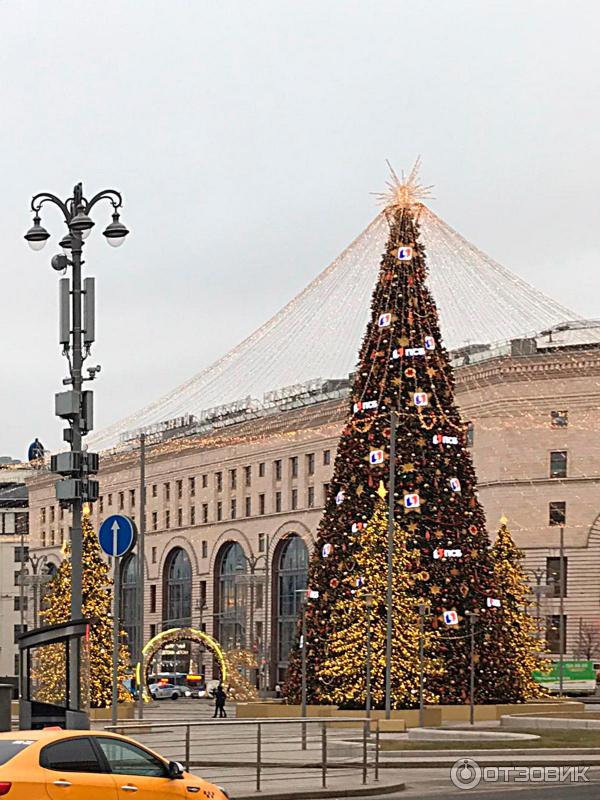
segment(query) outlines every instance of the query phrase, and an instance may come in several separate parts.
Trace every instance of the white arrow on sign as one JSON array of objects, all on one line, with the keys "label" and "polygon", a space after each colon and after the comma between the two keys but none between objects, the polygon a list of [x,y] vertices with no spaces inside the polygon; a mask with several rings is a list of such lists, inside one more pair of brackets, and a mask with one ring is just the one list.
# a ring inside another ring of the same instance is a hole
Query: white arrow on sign
[{"label": "white arrow on sign", "polygon": [[116,519],[112,524],[111,528],[113,535],[113,558],[116,558],[118,539],[119,525]]}]

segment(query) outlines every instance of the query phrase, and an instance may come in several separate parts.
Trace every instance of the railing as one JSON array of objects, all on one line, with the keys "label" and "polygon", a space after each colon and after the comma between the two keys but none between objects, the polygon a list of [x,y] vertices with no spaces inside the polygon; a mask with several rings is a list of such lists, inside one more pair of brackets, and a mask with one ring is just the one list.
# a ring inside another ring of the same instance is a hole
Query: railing
[{"label": "railing", "polygon": [[[369,721],[364,718],[295,718],[204,721],[198,722],[129,722],[104,728],[108,731],[131,737],[169,759],[182,762],[187,770],[203,767],[202,776],[214,782],[225,781],[240,783],[253,782],[258,792],[267,781],[315,778],[326,789],[330,775],[361,780],[363,785],[368,783],[370,775],[376,782],[379,778],[379,733],[371,736]],[[301,746],[306,740],[306,750]]]}]

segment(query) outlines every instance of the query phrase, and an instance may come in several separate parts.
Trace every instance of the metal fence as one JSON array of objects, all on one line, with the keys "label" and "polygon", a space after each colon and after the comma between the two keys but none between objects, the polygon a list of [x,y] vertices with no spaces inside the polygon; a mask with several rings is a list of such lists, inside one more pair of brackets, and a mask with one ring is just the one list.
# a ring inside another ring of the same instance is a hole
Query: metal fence
[{"label": "metal fence", "polygon": [[371,736],[369,722],[364,718],[297,718],[204,721],[196,722],[169,721],[151,722],[130,722],[104,727],[108,731],[131,737],[169,759],[182,762],[187,770],[202,768],[202,776],[215,782],[233,780],[237,783],[252,782],[258,792],[270,781],[315,778],[326,789],[331,775],[364,784],[379,778],[379,732]]}]

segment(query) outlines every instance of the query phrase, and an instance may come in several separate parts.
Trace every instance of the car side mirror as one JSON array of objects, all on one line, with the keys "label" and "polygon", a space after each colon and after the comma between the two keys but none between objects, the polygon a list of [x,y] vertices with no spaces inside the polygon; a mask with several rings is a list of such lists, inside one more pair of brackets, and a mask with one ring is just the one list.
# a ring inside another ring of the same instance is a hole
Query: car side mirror
[{"label": "car side mirror", "polygon": [[167,766],[167,774],[170,779],[179,779],[183,778],[184,773],[184,769],[183,765],[179,762],[174,761],[170,761]]}]

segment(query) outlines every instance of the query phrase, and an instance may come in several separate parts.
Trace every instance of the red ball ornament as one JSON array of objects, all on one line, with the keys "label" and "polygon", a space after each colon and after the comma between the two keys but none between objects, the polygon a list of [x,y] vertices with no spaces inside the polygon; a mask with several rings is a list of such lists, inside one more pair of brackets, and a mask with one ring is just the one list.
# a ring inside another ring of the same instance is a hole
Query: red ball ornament
[{"label": "red ball ornament", "polygon": [[469,533],[473,534],[471,535],[476,535],[478,532],[478,528],[474,525],[470,525],[468,529]]},{"label": "red ball ornament", "polygon": [[330,587],[335,589],[336,588],[338,587],[339,583],[338,579],[336,578],[332,578],[329,583]]},{"label": "red ball ornament", "polygon": [[412,378],[416,377],[416,370],[412,367],[408,367],[405,371],[405,376],[408,378]]}]

